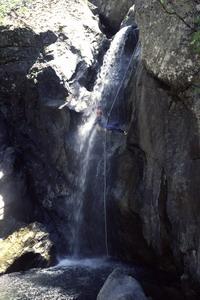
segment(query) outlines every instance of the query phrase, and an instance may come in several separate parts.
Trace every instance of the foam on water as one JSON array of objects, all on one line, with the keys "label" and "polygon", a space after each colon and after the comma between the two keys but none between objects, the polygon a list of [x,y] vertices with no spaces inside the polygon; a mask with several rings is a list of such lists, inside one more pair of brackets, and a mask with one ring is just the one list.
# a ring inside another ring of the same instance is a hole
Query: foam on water
[{"label": "foam on water", "polygon": [[54,268],[67,267],[74,267],[76,266],[81,267],[92,268],[96,269],[96,268],[109,266],[111,263],[106,257],[92,258],[87,258],[81,259],[70,257],[65,257],[67,258],[60,259],[58,263]]}]

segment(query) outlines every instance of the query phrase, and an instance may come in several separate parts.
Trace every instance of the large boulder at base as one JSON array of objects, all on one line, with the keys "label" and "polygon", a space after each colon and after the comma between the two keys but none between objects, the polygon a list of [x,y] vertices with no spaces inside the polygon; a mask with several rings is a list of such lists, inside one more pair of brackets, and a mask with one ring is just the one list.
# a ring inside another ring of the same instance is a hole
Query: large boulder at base
[{"label": "large boulder at base", "polygon": [[194,32],[199,29],[195,27],[195,23],[198,19],[199,11],[198,1],[192,0],[184,0],[174,1],[166,0],[162,2],[161,0],[143,0],[145,1],[136,0],[135,5],[136,21],[140,29],[140,36],[143,52],[142,57],[148,70],[158,78],[164,81],[174,88],[185,88],[197,80],[197,74],[200,69],[200,61],[199,50],[194,43]]},{"label": "large boulder at base", "polygon": [[110,274],[108,278],[104,284],[97,297],[97,300],[147,300],[147,297],[146,297],[140,284],[132,277],[126,274],[122,269],[118,268],[117,268]]},{"label": "large boulder at base", "polygon": [[26,270],[30,268],[37,267],[45,267],[50,266],[54,259],[53,245],[49,237],[49,235],[41,224],[37,223],[33,223],[25,227],[24,227],[15,232],[4,240],[0,240],[0,273],[8,273],[18,271]]}]

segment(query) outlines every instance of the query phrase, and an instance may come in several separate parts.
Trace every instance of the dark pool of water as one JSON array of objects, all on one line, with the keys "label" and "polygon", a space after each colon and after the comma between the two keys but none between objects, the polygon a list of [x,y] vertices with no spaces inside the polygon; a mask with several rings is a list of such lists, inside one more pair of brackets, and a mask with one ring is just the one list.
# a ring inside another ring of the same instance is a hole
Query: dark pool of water
[{"label": "dark pool of water", "polygon": [[147,270],[138,266],[132,266],[120,263],[120,262],[103,259],[82,259],[84,260],[70,259],[67,258],[60,261],[57,266],[47,269],[35,269],[28,271],[9,274],[0,277],[0,300],[55,300],[95,300],[100,289],[108,276],[116,267],[124,269],[130,274],[140,281],[145,291],[146,295],[154,300],[163,300],[167,299],[174,300],[184,299],[175,287],[174,280],[162,274],[157,274],[151,270]]}]

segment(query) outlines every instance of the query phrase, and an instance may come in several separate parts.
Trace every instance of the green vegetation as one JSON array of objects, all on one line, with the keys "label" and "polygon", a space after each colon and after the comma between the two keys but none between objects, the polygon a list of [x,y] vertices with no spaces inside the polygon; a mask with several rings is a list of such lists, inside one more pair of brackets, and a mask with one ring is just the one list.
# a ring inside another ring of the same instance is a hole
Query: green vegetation
[{"label": "green vegetation", "polygon": [[6,15],[10,13],[12,10],[16,10],[16,9],[20,12],[18,13],[23,13],[27,7],[32,1],[33,0],[0,0],[0,23],[2,23]]},{"label": "green vegetation", "polygon": [[193,86],[193,93],[197,95],[200,95],[200,86]]},{"label": "green vegetation", "polygon": [[200,17],[199,17],[197,18],[196,18],[194,23],[195,30],[192,35],[191,46],[192,44],[193,49],[196,53],[200,54]]},{"label": "green vegetation", "polygon": [[193,33],[192,35],[192,39],[191,44],[193,47],[193,49],[195,52],[200,54],[200,30],[198,31]]}]

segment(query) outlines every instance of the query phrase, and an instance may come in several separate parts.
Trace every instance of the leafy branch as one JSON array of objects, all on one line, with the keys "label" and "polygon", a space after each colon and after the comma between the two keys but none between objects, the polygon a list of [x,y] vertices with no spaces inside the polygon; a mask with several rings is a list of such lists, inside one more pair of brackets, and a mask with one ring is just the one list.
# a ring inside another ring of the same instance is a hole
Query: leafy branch
[{"label": "leafy branch", "polygon": [[191,45],[192,45],[194,50],[196,53],[200,53],[200,17],[198,17],[195,21],[195,28],[196,28],[195,32],[192,33],[192,38]]}]

